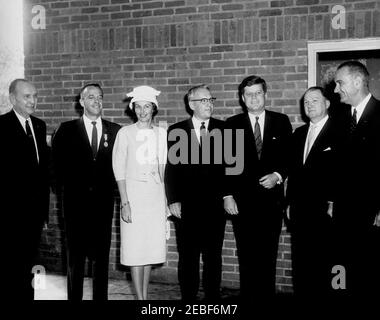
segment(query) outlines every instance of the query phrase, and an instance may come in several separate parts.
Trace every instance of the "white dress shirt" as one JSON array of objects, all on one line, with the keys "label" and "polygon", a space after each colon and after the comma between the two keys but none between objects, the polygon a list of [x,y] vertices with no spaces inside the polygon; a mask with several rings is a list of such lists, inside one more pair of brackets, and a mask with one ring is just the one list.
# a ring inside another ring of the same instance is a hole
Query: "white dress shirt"
[{"label": "white dress shirt", "polygon": [[26,121],[28,121],[30,126],[33,137],[35,147],[37,156],[37,160],[39,163],[39,156],[37,144],[34,131],[33,125],[30,117],[27,119],[26,119],[22,116],[15,110],[13,108],[13,110],[17,117],[25,132],[26,134]]},{"label": "white dress shirt", "polygon": [[199,143],[200,143],[200,128],[203,121],[205,124],[204,123],[206,130],[208,130],[208,126],[209,122],[210,119],[204,120],[200,120],[193,116],[192,119],[192,121],[197,138]]},{"label": "white dress shirt", "polygon": [[92,133],[93,127],[92,122],[95,121],[96,121],[97,134],[98,138],[97,140],[98,146],[98,150],[99,148],[100,142],[102,135],[102,124],[101,117],[99,117],[95,120],[92,120],[88,118],[85,114],[83,114],[83,118],[85,127],[89,141],[90,145],[91,144],[92,138]]},{"label": "white dress shirt", "polygon": [[327,114],[325,117],[316,123],[314,123],[310,122],[310,123],[306,139],[304,147],[304,162],[305,162],[307,157],[306,152],[307,154],[308,141],[312,125],[315,129],[314,136],[312,140],[311,142],[310,140],[309,153],[311,149],[320,132],[324,126],[327,121],[329,117]]},{"label": "white dress shirt", "polygon": [[355,108],[356,108],[357,114],[356,113],[357,119],[357,123],[358,123],[362,115],[367,104],[371,97],[371,93],[370,93],[355,107],[351,107],[351,116],[353,113]]}]

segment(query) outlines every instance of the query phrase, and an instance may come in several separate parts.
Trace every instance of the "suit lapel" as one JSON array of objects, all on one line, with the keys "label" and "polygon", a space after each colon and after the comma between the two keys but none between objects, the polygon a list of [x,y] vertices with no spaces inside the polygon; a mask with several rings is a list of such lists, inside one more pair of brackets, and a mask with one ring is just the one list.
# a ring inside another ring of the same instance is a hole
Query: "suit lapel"
[{"label": "suit lapel", "polygon": [[264,133],[264,137],[263,142],[261,158],[265,153],[266,147],[269,143],[270,141],[273,137],[272,131],[273,125],[271,124],[272,120],[272,117],[270,113],[271,112],[265,111]]},{"label": "suit lapel", "polygon": [[[329,118],[322,128],[314,142],[307,158],[305,162],[305,166],[313,157],[313,155],[324,150],[324,148],[328,147],[328,140],[326,140],[328,136],[328,132],[330,128],[331,123],[331,119]],[[305,140],[306,142],[306,138],[305,136]]]},{"label": "suit lapel", "polygon": [[25,141],[27,141],[27,136],[25,131],[22,125],[16,115],[14,110],[13,110],[9,112],[9,116],[11,120],[14,124],[13,123],[12,128],[15,128],[15,134],[21,139]]},{"label": "suit lapel", "polygon": [[31,116],[31,119],[35,136],[38,151],[39,159],[41,162],[41,157],[44,152],[46,145],[46,138],[39,123],[35,120],[35,118]]},{"label": "suit lapel", "polygon": [[301,131],[297,141],[295,142],[297,143],[296,147],[297,157],[296,155],[297,166],[303,166],[304,164],[304,153],[307,136],[309,125],[305,125],[301,128],[300,129]]},{"label": "suit lapel", "polygon": [[357,125],[356,132],[359,132],[363,130],[367,127],[368,122],[371,118],[374,111],[374,110],[376,103],[376,102],[372,95],[371,97],[364,109],[363,113]]},{"label": "suit lapel", "polygon": [[110,139],[108,123],[103,119],[101,119],[102,121],[102,135],[100,138],[100,142],[98,150],[98,154],[108,150],[109,146],[109,139]]},{"label": "suit lapel", "polygon": [[91,159],[92,157],[92,153],[91,144],[88,137],[84,122],[83,117],[81,117],[81,118],[77,120],[77,126],[79,139],[81,140],[81,144],[85,146],[84,150],[83,150]]}]

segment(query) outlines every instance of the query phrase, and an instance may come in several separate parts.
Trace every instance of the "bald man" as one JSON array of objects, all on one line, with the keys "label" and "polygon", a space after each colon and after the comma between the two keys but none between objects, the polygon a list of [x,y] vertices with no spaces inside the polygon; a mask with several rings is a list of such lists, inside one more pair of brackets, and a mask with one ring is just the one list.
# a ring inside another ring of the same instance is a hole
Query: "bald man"
[{"label": "bald man", "polygon": [[7,273],[2,273],[2,289],[7,295],[8,300],[34,300],[34,291],[32,285],[32,270],[38,250],[43,224],[47,219],[49,206],[49,192],[47,168],[48,152],[46,141],[46,126],[43,121],[33,116],[37,106],[37,91],[34,85],[25,79],[15,79],[9,86],[9,96],[13,109],[0,117],[0,143],[1,147],[0,166],[1,170],[0,191],[1,234],[4,238],[1,242],[2,266]]}]

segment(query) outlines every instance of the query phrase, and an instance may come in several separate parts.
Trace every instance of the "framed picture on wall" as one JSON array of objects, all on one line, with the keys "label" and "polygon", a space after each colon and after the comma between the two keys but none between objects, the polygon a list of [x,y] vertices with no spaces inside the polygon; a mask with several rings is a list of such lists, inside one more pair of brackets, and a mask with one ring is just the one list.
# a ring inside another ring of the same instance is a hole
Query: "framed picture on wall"
[{"label": "framed picture on wall", "polygon": [[343,62],[349,60],[358,60],[366,66],[370,74],[370,92],[378,99],[380,99],[380,38],[365,38],[367,39],[339,40],[318,42],[314,41],[308,42],[308,87],[317,85],[325,88],[334,105],[339,104],[339,96],[334,93],[335,84],[334,77],[337,67]]}]

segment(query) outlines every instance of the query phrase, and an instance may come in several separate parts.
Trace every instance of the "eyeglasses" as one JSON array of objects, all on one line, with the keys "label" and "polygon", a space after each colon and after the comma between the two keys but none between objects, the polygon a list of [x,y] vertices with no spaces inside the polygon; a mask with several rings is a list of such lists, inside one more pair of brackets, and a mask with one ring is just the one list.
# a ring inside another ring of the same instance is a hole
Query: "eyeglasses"
[{"label": "eyeglasses", "polygon": [[207,98],[195,99],[190,100],[193,101],[200,101],[202,105],[203,104],[207,104],[209,101],[212,105],[215,102],[216,98],[212,97],[211,98]]},{"label": "eyeglasses", "polygon": [[255,97],[264,95],[264,92],[262,91],[256,91],[258,92],[244,93],[244,95],[251,98],[253,97],[257,98]]}]

